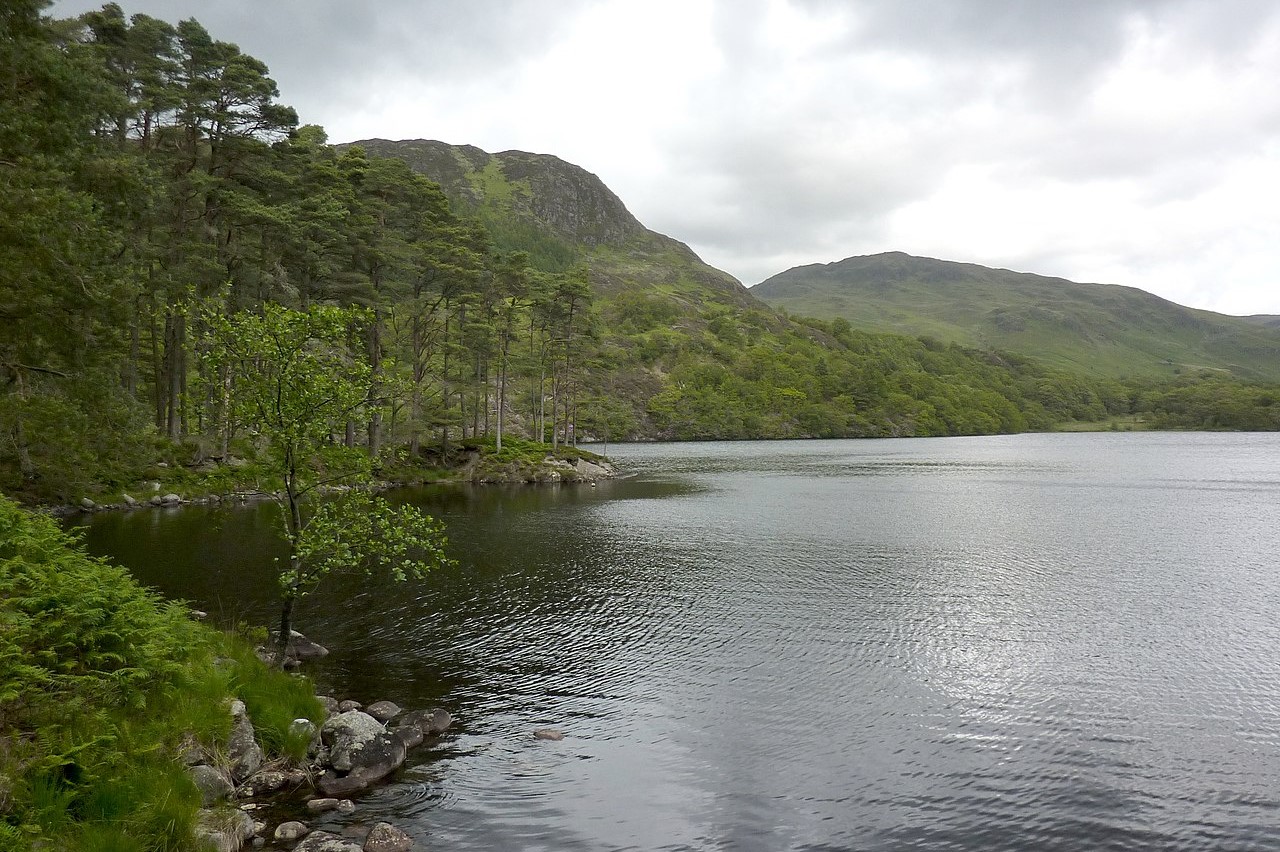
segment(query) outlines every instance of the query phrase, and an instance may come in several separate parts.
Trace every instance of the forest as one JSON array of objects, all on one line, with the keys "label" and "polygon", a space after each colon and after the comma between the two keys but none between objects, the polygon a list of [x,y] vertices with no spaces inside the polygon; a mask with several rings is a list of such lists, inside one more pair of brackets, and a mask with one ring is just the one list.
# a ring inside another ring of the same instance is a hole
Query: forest
[{"label": "forest", "polygon": [[789,317],[762,304],[738,304],[709,290],[700,298],[677,297],[656,287],[605,285],[589,251],[557,243],[525,222],[504,221],[458,204],[401,160],[328,144],[325,132],[284,105],[266,66],[191,20],[173,24],[110,5],[72,21],[45,18],[43,0],[15,0],[0,11],[0,375],[0,491],[30,502],[70,501],[185,471],[251,482],[264,439],[243,415],[244,366],[269,371],[282,340],[265,338],[257,351],[232,353],[225,329],[270,307],[301,315],[324,313],[326,336],[297,342],[362,376],[363,396],[331,430],[333,445],[362,451],[383,478],[425,478],[456,463],[459,450],[535,447],[538,455],[592,440],[933,436],[1017,432],[1123,417],[1155,428],[1280,429],[1280,390],[1207,371],[1169,381],[1093,379],[1045,367],[1026,357],[852,329],[846,321]]}]

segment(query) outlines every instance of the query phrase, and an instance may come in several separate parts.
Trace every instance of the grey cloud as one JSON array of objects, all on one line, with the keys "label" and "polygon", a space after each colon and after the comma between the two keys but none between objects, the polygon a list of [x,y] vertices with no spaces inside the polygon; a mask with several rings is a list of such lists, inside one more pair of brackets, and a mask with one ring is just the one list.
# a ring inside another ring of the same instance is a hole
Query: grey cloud
[{"label": "grey cloud", "polygon": [[[303,122],[316,122],[320,113],[340,105],[352,108],[377,98],[380,92],[402,78],[481,75],[541,53],[560,27],[584,6],[588,0],[525,0],[513,4],[502,0],[470,0],[466,2],[386,0],[365,4],[337,0],[119,0],[127,16],[139,13],[174,22],[195,17],[217,39],[237,43],[243,51],[267,63],[280,89],[282,101],[296,107]],[[85,0],[58,0],[47,13],[57,17],[70,17],[103,5]]]},{"label": "grey cloud", "polygon": [[[1274,162],[1280,135],[1280,3],[1264,0],[792,0],[790,6],[822,16],[825,30],[797,61],[807,75],[791,79],[797,60],[771,29],[771,0],[715,0],[705,65],[662,79],[679,90],[646,103],[592,103],[569,82],[545,92],[520,87],[524,72],[563,47],[563,37],[588,9],[607,19],[608,5],[590,0],[384,0],[366,5],[334,0],[119,0],[125,9],[171,20],[195,16],[214,34],[268,63],[283,95],[303,119],[363,135],[458,135],[445,141],[530,149],[563,156],[599,173],[647,225],[691,244],[708,259],[751,284],[790,265],[913,246],[884,244],[899,210],[928,203],[959,169],[990,176],[992,190],[1065,183],[1101,207],[1116,200],[1114,187],[1169,217],[1171,202],[1182,202],[1188,223],[1200,215],[1196,204],[1245,162]],[[1024,245],[994,238],[989,249],[1006,257],[973,259],[1051,275],[1093,269],[1154,269],[1160,257],[1177,258],[1185,245],[1097,245],[1068,222],[1047,228],[1074,245]],[[1164,106],[1144,111],[1142,78],[1115,104],[1099,108],[1098,93],[1133,52],[1136,37],[1148,38],[1158,62],[1147,71],[1166,88]],[[1168,82],[1187,69],[1202,69],[1223,87],[1221,102],[1180,104],[1169,100]],[[698,31],[677,4],[655,3],[644,8],[680,35]],[[653,77],[653,69],[608,65],[582,71],[594,81],[618,74],[620,87]],[[686,55],[652,44],[653,67],[666,69]],[[80,0],[60,0],[50,12],[67,16],[101,4]],[[1257,204],[1260,227],[1280,226]],[[947,242],[937,235],[919,234],[922,247]],[[1274,268],[1259,260],[1240,269]]]}]

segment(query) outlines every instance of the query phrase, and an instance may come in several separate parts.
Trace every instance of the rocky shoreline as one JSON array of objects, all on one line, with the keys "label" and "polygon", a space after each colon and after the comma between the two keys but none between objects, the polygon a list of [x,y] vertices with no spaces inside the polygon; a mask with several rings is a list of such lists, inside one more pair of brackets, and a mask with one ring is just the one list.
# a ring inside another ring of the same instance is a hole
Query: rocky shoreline
[{"label": "rocky shoreline", "polygon": [[[602,456],[595,462],[580,457],[573,462],[548,456],[536,469],[516,465],[494,468],[481,468],[476,462],[461,470],[456,480],[443,480],[433,484],[450,483],[490,485],[561,484],[587,484],[594,486],[601,480],[617,478],[619,474],[615,466]],[[111,502],[98,502],[86,496],[75,503],[49,507],[49,511],[60,516],[87,513],[158,508],[174,508],[186,505],[244,505],[283,497],[282,492],[260,491],[235,491],[225,494],[200,494],[187,496],[163,489],[162,483],[157,480],[145,484],[153,493],[140,498],[122,491],[119,499]],[[415,486],[422,483],[394,481],[378,481],[365,487],[377,492]],[[331,486],[318,490],[322,493],[336,494],[358,486]]]},{"label": "rocky shoreline", "polygon": [[202,796],[203,809],[198,821],[197,840],[217,852],[238,852],[245,849],[290,849],[296,852],[409,852],[414,846],[414,840],[399,827],[383,822],[355,827],[341,835],[313,829],[300,819],[269,820],[261,817],[283,798],[302,801],[305,813],[317,816],[333,811],[351,813],[358,809],[352,798],[387,779],[404,764],[410,750],[443,734],[452,725],[452,716],[442,708],[407,711],[385,699],[366,706],[349,699],[340,702],[329,696],[316,696],[325,707],[326,718],[319,726],[307,719],[294,720],[289,735],[308,742],[305,761],[282,758],[267,762],[244,704],[236,699],[231,706],[232,727],[225,751],[215,753],[191,743],[181,756]]}]

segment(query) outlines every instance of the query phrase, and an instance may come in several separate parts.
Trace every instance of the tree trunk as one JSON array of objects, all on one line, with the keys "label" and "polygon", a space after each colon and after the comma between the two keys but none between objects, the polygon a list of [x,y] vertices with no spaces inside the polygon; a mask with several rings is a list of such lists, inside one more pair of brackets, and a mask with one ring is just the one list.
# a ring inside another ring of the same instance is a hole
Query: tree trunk
[{"label": "tree trunk", "polygon": [[380,369],[381,355],[381,311],[375,309],[374,318],[369,329],[367,341],[367,351],[371,370],[369,396],[369,417],[367,425],[368,443],[368,453],[371,458],[376,460],[380,452],[382,440],[382,414],[379,397],[381,390],[381,373]]},{"label": "tree trunk", "polygon": [[167,382],[165,431],[169,438],[176,441],[180,436],[179,402],[181,391],[178,320],[176,315],[171,312],[166,316],[165,343],[165,374]]},{"label": "tree trunk", "polygon": [[292,592],[286,592],[283,598],[279,627],[279,635],[277,643],[278,658],[278,664],[283,670],[287,657],[287,652],[292,629],[292,613],[296,595]]},{"label": "tree trunk", "polygon": [[24,482],[30,482],[36,479],[37,471],[30,455],[29,445],[26,438],[22,411],[25,398],[25,392],[20,368],[15,374],[17,404],[14,419],[13,434],[16,451],[18,457],[21,476]]}]

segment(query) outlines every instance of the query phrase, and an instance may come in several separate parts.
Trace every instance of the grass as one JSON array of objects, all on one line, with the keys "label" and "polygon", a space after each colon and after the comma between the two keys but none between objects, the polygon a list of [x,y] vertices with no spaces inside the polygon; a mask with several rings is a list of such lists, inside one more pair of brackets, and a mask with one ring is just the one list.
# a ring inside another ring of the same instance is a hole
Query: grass
[{"label": "grass", "polygon": [[945,342],[1021,353],[1055,367],[1094,376],[1168,378],[1206,367],[1223,370],[1243,379],[1280,381],[1280,333],[1244,319],[1184,308],[1134,288],[1082,283],[892,253],[845,260],[831,265],[790,270],[753,290],[754,294],[776,307],[821,318],[843,317],[854,327],[865,331],[935,337]]},{"label": "grass", "polygon": [[229,704],[234,695],[245,701],[268,751],[298,755],[299,744],[287,732],[293,718],[321,719],[321,710],[307,681],[267,668],[244,640],[191,621],[185,608],[142,589],[121,569],[86,555],[75,539],[46,517],[25,512],[0,497],[0,850],[53,849],[170,851],[188,849],[201,797],[176,755],[192,738],[208,756],[224,752],[231,725]]}]

